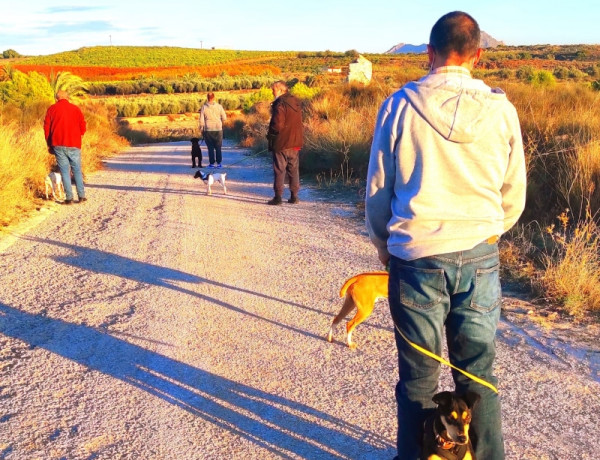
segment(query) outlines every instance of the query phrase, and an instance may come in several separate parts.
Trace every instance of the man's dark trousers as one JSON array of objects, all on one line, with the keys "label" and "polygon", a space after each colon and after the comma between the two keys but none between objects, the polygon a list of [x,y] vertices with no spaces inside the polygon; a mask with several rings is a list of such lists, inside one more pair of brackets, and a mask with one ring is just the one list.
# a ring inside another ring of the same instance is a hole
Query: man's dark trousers
[{"label": "man's dark trousers", "polygon": [[211,165],[215,163],[215,152],[216,154],[216,163],[221,165],[222,159],[222,148],[223,131],[205,131],[203,136],[208,150],[209,162]]},{"label": "man's dark trousers", "polygon": [[299,174],[299,150],[293,149],[286,149],[279,152],[273,152],[274,184],[274,188],[275,196],[281,197],[283,193],[285,180],[286,176],[287,176],[289,183],[289,188],[292,196],[297,196],[300,187]]}]

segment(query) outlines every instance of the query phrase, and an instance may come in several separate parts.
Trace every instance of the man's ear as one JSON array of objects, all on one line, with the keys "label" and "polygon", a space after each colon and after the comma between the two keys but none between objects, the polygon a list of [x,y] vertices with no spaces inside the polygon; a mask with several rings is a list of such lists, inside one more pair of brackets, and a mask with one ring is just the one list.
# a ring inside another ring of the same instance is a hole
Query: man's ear
[{"label": "man's ear", "polygon": [[473,67],[475,67],[480,60],[483,52],[483,50],[482,48],[478,48],[473,61]]},{"label": "man's ear", "polygon": [[435,52],[433,46],[432,46],[429,44],[427,44],[427,51],[429,62],[428,62],[430,69],[432,68],[435,57]]}]

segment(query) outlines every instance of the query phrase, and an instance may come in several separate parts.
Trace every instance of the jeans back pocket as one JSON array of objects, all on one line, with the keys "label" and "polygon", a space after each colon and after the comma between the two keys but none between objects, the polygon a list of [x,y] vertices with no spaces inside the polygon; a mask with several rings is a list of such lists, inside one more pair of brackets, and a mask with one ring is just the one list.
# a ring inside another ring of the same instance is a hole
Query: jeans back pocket
[{"label": "jeans back pocket", "polygon": [[480,268],[476,270],[474,291],[471,303],[471,307],[476,310],[487,312],[491,311],[500,305],[502,300],[502,296],[499,272],[500,265],[498,264],[490,268]]},{"label": "jeans back pocket", "polygon": [[428,269],[402,265],[399,274],[399,282],[400,300],[403,305],[414,308],[423,309],[428,309],[440,303],[446,294],[444,275],[444,269]]}]

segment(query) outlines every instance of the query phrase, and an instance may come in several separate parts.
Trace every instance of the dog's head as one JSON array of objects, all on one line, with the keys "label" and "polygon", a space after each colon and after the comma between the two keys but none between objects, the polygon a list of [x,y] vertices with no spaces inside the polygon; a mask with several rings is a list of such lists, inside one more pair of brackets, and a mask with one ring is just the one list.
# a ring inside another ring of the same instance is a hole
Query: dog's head
[{"label": "dog's head", "polygon": [[192,144],[197,145],[199,142],[199,138],[193,137],[195,138],[191,138],[191,140],[190,140]]},{"label": "dog's head", "polygon": [[446,440],[462,445],[469,443],[469,426],[471,422],[472,414],[472,410],[480,398],[480,394],[470,391],[460,395],[454,392],[445,391],[435,395],[432,399],[438,406],[437,411],[439,418],[446,430]]},{"label": "dog's head", "polygon": [[195,172],[194,178],[200,178],[204,181],[206,181],[208,178],[210,174],[205,173],[200,170],[199,170]]}]

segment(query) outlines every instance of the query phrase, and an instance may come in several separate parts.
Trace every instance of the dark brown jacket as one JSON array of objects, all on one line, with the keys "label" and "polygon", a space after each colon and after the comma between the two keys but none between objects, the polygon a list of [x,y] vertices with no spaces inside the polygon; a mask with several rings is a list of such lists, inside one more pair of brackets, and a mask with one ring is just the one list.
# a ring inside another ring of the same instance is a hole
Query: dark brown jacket
[{"label": "dark brown jacket", "polygon": [[280,96],[272,103],[271,110],[272,114],[267,135],[269,152],[279,152],[288,149],[300,149],[303,145],[303,136],[302,111],[301,102],[294,96],[286,92]]}]

